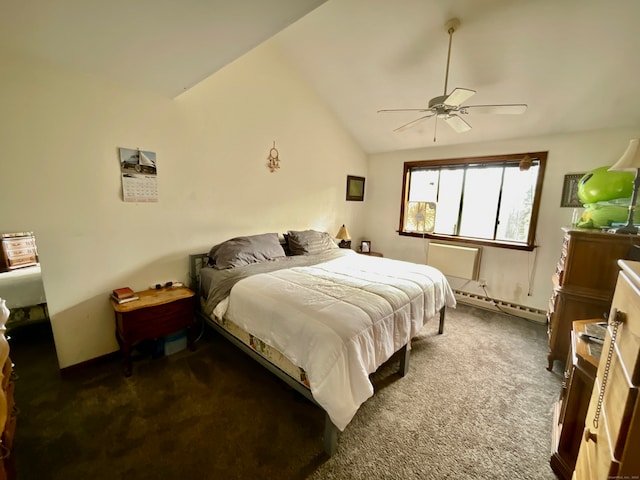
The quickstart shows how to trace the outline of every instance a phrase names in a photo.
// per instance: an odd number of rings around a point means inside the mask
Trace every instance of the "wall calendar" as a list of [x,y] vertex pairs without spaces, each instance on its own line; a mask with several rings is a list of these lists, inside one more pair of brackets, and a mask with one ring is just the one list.
[[120,164],[122,183],[123,202],[158,202],[157,176],[156,153],[137,149],[119,148]]

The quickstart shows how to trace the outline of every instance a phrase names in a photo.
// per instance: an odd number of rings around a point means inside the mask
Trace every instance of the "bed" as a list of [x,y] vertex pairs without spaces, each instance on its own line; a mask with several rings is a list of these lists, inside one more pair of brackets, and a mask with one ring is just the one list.
[[410,341],[429,320],[439,318],[439,333],[443,332],[446,307],[455,307],[455,298],[445,276],[439,271],[429,266],[365,255],[337,247],[334,239],[324,231],[288,231],[283,240],[273,233],[234,238],[213,247],[209,252],[190,255],[191,284],[200,299],[199,315],[203,321],[325,411],[324,449],[330,456],[336,451],[338,431],[343,431],[364,401],[374,394],[369,375],[398,351],[400,356],[400,375],[408,373]]

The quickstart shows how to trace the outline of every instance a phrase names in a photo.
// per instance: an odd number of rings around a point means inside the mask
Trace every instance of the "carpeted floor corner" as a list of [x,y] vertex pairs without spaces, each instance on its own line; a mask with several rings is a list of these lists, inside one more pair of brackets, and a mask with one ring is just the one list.
[[448,311],[444,335],[437,335],[437,322],[430,322],[413,342],[409,375],[403,378],[397,376],[398,360],[393,358],[371,377],[377,393],[364,404],[339,439],[338,452],[330,459],[322,452],[323,413],[219,336],[206,330],[195,352],[185,351],[155,360],[145,355],[135,362],[132,377],[124,378],[120,359],[116,356],[60,376],[50,336],[45,332],[21,332],[11,341],[12,359],[19,377],[15,398],[20,409],[15,444],[18,479],[74,479],[277,479],[556,479],[549,466],[553,404],[559,396],[561,374],[545,370],[547,349],[546,326],[462,305]]

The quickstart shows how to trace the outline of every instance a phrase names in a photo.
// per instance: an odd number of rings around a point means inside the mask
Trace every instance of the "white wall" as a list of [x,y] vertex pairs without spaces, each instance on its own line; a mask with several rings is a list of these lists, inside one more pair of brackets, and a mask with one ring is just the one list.
[[[560,255],[562,239],[561,227],[570,225],[573,208],[560,208],[564,174],[586,172],[595,168],[613,164],[624,152],[630,139],[640,136],[640,128],[630,129],[598,131],[520,139],[516,140],[392,152],[370,155],[369,160],[369,178],[364,235],[373,242],[374,248],[389,257],[424,263],[429,241],[398,235],[399,219],[402,190],[403,163],[407,161],[424,160],[543,151],[549,151],[544,180],[541,208],[539,214],[535,252],[528,252],[491,247],[483,247],[480,278],[486,280],[488,294],[494,298],[546,310],[551,292],[551,278]],[[483,291],[476,282],[450,277],[452,288],[483,295]]]
[[[335,233],[342,222],[347,224],[356,244],[363,238],[373,241],[373,248],[389,257],[423,262],[426,245],[420,240],[397,235],[403,161],[544,150],[549,151],[535,253],[484,247],[481,275],[493,297],[546,310],[551,287],[550,279],[559,255],[562,235],[559,227],[569,223],[572,209],[559,207],[564,173],[582,172],[614,162],[622,154],[630,138],[639,136],[639,129],[593,132],[380,154],[367,157],[311,89],[268,42],[174,100],[130,90],[90,77],[63,71],[0,51],[0,161],[3,182],[0,191],[0,232],[32,230],[36,233],[60,366],[66,367],[116,350],[113,315],[107,299],[111,289],[126,284],[137,290],[158,282],[187,279],[187,257],[231,236],[289,229],[315,228]],[[156,151],[158,160],[160,201],[156,204],[122,203],[117,148],[121,146]],[[365,202],[345,202],[345,178],[347,174],[367,176]],[[280,152],[282,170],[271,174],[265,164],[274,139]],[[451,278],[452,287],[482,293],[474,283]]]
[[[315,94],[269,43],[261,46],[174,100],[122,88],[98,79],[52,68],[0,51],[0,162],[3,182],[0,191],[0,232],[33,230],[37,238],[44,282],[60,366],[66,367],[116,350],[113,313],[108,302],[109,291],[125,284],[137,290],[168,280],[187,281],[188,254],[208,250],[213,244],[236,235],[314,228],[335,233],[344,222],[355,235],[362,231],[364,202],[345,202],[346,174],[367,175],[366,156]],[[157,152],[160,201],[156,204],[123,203],[117,147],[139,148]],[[280,153],[281,170],[271,174],[265,165],[274,140]],[[145,75],[142,70],[122,74]]]

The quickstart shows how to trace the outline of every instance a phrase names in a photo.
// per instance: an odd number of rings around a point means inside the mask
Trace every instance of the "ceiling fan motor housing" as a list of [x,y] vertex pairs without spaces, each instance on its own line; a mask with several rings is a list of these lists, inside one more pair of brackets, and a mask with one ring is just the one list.
[[448,97],[448,95],[441,95],[443,96],[439,96],[432,98],[429,102],[429,108],[431,108],[445,105],[444,102]]

